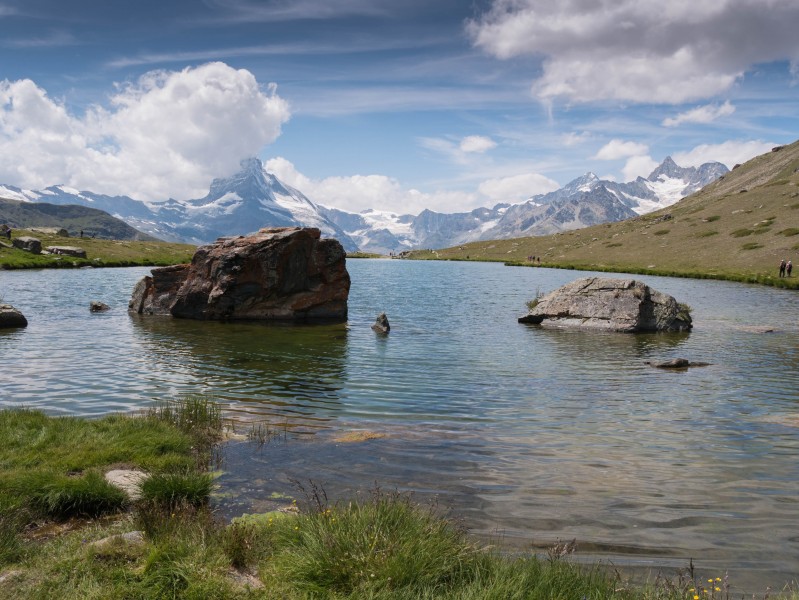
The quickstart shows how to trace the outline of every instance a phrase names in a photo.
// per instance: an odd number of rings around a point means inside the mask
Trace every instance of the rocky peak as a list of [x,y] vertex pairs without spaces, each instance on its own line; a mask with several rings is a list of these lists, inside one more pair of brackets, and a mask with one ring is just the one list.
[[677,179],[692,175],[695,170],[693,167],[687,168],[683,168],[676,164],[670,156],[667,156],[657,168],[651,172],[647,179],[652,182],[657,181],[663,176],[667,178]]

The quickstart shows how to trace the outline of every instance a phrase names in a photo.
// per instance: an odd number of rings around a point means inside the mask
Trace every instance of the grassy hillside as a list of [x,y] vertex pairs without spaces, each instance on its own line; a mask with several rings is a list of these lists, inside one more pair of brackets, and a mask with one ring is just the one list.
[[58,205],[46,203],[34,203],[0,198],[0,224],[9,224],[14,228],[49,227],[64,228],[73,236],[78,236],[80,231],[84,231],[85,236],[109,239],[126,240],[155,241],[153,237],[139,231],[104,211],[77,205]]
[[422,259],[480,260],[528,264],[527,256],[540,257],[542,266],[725,279],[763,283],[799,289],[799,264],[790,279],[778,279],[778,264],[784,258],[799,263],[799,141],[758,157],[734,169],[724,177],[666,209],[624,221],[599,225],[579,230],[547,236],[476,242],[442,250],[412,252],[411,258]]
[[140,241],[63,237],[24,230],[14,230],[11,237],[29,236],[40,239],[43,249],[48,246],[76,246],[85,250],[87,254],[86,260],[68,256],[44,255],[35,255],[25,251],[10,247],[10,242],[4,238],[0,238],[0,269],[76,267],[87,266],[106,267],[146,265],[170,265],[190,262],[196,247],[191,245],[156,241]]

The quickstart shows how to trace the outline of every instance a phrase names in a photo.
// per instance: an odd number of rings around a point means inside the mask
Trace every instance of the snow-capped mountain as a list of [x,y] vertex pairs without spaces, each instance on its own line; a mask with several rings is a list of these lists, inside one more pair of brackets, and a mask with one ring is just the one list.
[[520,204],[503,204],[462,213],[438,213],[427,209],[416,215],[370,210],[357,214],[318,205],[265,170],[260,160],[253,158],[242,161],[240,172],[228,178],[214,179],[206,197],[181,202],[173,199],[160,202],[145,203],[126,196],[110,196],[58,186],[35,191],[0,185],[0,197],[53,204],[77,204],[104,210],[139,230],[164,240],[205,243],[222,236],[245,234],[266,226],[317,226],[324,235],[337,238],[349,252],[358,249],[386,254],[414,248],[437,248],[453,246],[472,241],[549,234],[632,217],[666,207],[713,181],[729,170],[721,163],[707,163],[698,167],[682,168],[668,156],[648,177],[625,183],[602,180],[592,173],[588,173],[553,192],[534,196]]
[[241,170],[230,178],[214,179],[206,197],[181,202],[172,199],[162,202],[145,203],[125,196],[107,196],[60,186],[53,186],[40,191],[24,190],[14,186],[0,186],[0,196],[25,201],[85,205],[104,210],[139,230],[164,240],[197,243],[206,243],[223,236],[246,234],[266,226],[305,226],[318,227],[324,236],[337,238],[348,252],[356,250],[358,246],[346,233],[323,215],[319,207],[297,190],[286,185],[265,171],[260,160],[253,158],[241,162]]
[[669,206],[713,181],[729,170],[721,163],[706,163],[699,167],[682,168],[668,156],[647,178],[638,177],[634,182],[620,183],[599,179],[594,173],[587,173],[554,192],[534,196],[520,204],[499,204],[492,208],[479,208],[467,213],[444,214],[426,210],[416,216],[365,211],[359,215],[333,209],[323,209],[324,213],[354,239],[362,250],[385,253],[414,248],[442,248],[473,241],[549,234],[629,218]]

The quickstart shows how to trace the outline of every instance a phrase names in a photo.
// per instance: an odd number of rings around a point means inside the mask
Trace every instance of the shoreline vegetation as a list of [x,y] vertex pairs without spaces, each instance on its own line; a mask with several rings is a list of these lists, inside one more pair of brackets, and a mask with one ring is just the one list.
[[765,285],[789,289],[799,289],[799,277],[779,277],[779,265],[782,259],[795,261],[799,252],[799,140],[789,145],[778,147],[741,165],[695,193],[666,208],[629,219],[541,236],[473,242],[445,249],[410,251],[407,256],[416,259],[494,261],[514,266],[528,266],[677,277],[724,280]]
[[[575,543],[558,543],[542,555],[510,555],[472,540],[457,519],[444,515],[436,506],[416,504],[409,495],[375,489],[348,502],[329,502],[323,490],[310,483],[310,489],[298,488],[299,499],[280,511],[239,517],[226,524],[213,511],[213,470],[224,447],[226,431],[219,406],[204,396],[161,403],[140,415],[109,415],[94,419],[45,415],[39,411],[15,408],[0,410],[0,503],[0,596],[11,598],[148,598],[245,599],[275,598],[470,599],[717,599],[744,598],[724,574],[700,574],[691,566],[670,576],[655,573],[649,581],[635,583],[608,564],[584,564],[574,560]],[[121,467],[149,472],[137,500],[106,481],[104,473]],[[764,591],[761,598],[799,599],[794,587],[777,592]],[[258,443],[258,434],[253,430],[245,443]]]
[[[151,241],[118,240],[71,236],[65,237],[33,230],[14,229],[11,241],[4,237],[0,238],[0,270],[57,268],[110,267],[150,266],[166,266],[190,262],[197,247],[189,244]],[[45,254],[36,254],[10,246],[13,239],[23,236],[33,237],[40,240],[43,248],[50,246],[76,246],[86,250],[87,259],[65,255]]]

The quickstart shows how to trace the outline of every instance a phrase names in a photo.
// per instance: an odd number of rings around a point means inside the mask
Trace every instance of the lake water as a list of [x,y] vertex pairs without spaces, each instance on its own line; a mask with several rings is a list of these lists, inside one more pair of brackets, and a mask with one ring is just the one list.
[[[799,293],[724,282],[645,277],[639,279],[693,307],[693,333],[633,335],[544,330],[516,323],[528,300],[586,273],[474,263],[349,260],[352,283],[348,324],[316,326],[208,323],[128,316],[125,308],[134,284],[149,269],[0,271],[0,298],[22,310],[31,324],[24,330],[0,331],[0,405],[38,407],[50,413],[91,416],[149,406],[154,400],[198,393],[214,396],[244,431],[251,420],[277,436],[268,444],[231,444],[224,459],[219,510],[229,515],[273,508],[281,494],[298,495],[294,481],[321,486],[332,500],[374,488],[413,490],[421,499],[434,496],[463,518],[473,533],[518,549],[543,548],[558,540],[578,539],[578,557],[632,567],[686,567],[690,558],[709,575],[720,576],[728,569],[734,586],[757,593],[799,578],[799,355]],[[674,373],[651,368],[643,362],[676,357],[712,365]],[[378,336],[369,328],[381,310],[387,312],[392,328],[389,336]],[[337,439],[352,431],[369,431],[383,437],[351,443]],[[105,301],[113,310],[91,315],[91,300]],[[773,326],[774,333],[756,333],[749,326]]]

